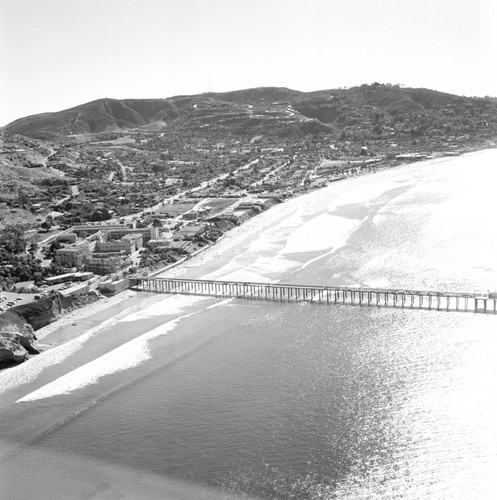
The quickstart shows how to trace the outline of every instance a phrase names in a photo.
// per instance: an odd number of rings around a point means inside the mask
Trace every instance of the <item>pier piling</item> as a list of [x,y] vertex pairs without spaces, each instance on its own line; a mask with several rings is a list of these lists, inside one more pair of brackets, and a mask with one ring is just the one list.
[[487,314],[497,314],[497,297],[484,296],[474,293],[384,289],[338,287],[326,286],[294,285],[275,283],[231,282],[210,280],[189,280],[166,278],[131,278],[131,288],[139,291],[168,294],[190,294],[220,297],[244,298],[253,300],[302,301],[308,301],[318,304],[339,304],[346,305],[406,308],[406,303],[411,308],[445,311],[477,312]]

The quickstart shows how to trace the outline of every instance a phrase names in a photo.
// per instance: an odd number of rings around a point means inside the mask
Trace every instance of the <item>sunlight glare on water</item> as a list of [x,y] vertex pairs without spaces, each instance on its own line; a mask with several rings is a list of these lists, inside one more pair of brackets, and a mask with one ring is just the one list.
[[[493,498],[497,489],[497,429],[495,396],[497,388],[495,315],[411,310],[173,297],[132,311],[80,337],[76,342],[48,352],[16,369],[20,378],[0,372],[2,397],[0,438],[6,443],[0,458],[0,482],[10,499],[30,494],[42,498],[65,498],[58,484],[77,498],[131,498],[138,490],[141,499],[157,498],[157,491],[169,491],[170,498],[349,499],[464,500]],[[206,263],[208,277],[330,285],[398,287],[447,290],[495,290],[497,281],[497,227],[489,222],[493,202],[496,150],[436,163],[415,164],[342,182],[272,208],[222,240],[214,251],[233,253],[216,267]],[[26,470],[38,477],[26,485]],[[192,263],[186,272],[197,272]]]

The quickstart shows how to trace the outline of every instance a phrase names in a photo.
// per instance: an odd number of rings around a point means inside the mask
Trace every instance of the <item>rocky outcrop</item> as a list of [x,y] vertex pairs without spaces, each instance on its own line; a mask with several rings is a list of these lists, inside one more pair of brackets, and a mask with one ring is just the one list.
[[62,300],[59,294],[54,293],[44,298],[25,304],[17,306],[10,310],[15,313],[26,321],[35,331],[51,323],[60,315],[63,310]]
[[53,322],[65,311],[84,306],[101,298],[96,292],[91,292],[86,295],[75,297],[63,297],[59,294],[55,293],[36,301],[14,307],[0,315],[0,367],[25,361],[30,355],[39,353],[35,346],[36,338],[34,331]]
[[33,345],[36,341],[36,337],[32,326],[24,319],[12,311],[8,311],[0,315],[0,367],[14,363],[19,363],[25,361],[30,354],[37,354],[39,351]]

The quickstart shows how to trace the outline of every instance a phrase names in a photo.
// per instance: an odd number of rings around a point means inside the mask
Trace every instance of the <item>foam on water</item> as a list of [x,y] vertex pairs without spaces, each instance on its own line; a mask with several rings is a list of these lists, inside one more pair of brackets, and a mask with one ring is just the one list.
[[255,272],[245,269],[239,269],[226,273],[225,269],[222,274],[210,274],[208,279],[221,280],[228,281],[251,282],[275,282],[278,280],[272,280],[267,277]]
[[[245,281],[280,281],[275,276],[294,272],[335,251],[344,246],[350,237],[367,217],[351,218],[334,215],[334,211],[349,205],[368,206],[371,201],[390,191],[405,185],[407,190],[416,178],[423,175],[423,167],[430,167],[432,161],[414,166],[408,165],[395,171],[381,172],[375,175],[373,183],[370,175],[347,180],[347,190],[342,189],[343,184],[339,183],[333,184],[321,190],[290,200],[283,204],[276,206],[244,224],[243,229],[237,228],[216,246],[221,253],[238,245],[249,235],[257,231],[259,236],[251,242],[245,250],[238,254],[228,263],[216,271],[203,276],[206,279],[225,279]],[[323,255],[314,258],[304,264],[289,257],[293,253],[323,252]],[[325,205],[326,211],[322,212]]]
[[150,358],[149,341],[161,335],[165,335],[174,329],[180,320],[193,315],[189,314],[169,322],[136,338],[76,369],[62,376],[50,383],[16,401],[18,403],[38,400],[71,393],[76,390],[96,383],[101,377],[136,367]]
[[[497,487],[494,471],[497,436],[491,395],[495,393],[495,368],[492,330],[495,318],[403,311],[351,308],[324,309],[301,304],[286,310],[268,305],[257,329],[246,325],[258,317],[232,299],[217,301],[201,311],[228,305],[240,306],[239,322],[248,335],[222,337],[220,344],[207,344],[209,353],[189,361],[191,367],[200,367],[201,374],[178,372],[178,391],[171,394],[185,394],[185,415],[197,415],[201,426],[218,422],[223,413],[235,414],[223,382],[243,374],[232,387],[248,401],[244,411],[254,405],[253,426],[238,440],[229,443],[236,449],[259,450],[278,422],[274,417],[280,415],[290,437],[329,457],[333,451],[336,412],[322,412],[322,442],[305,440],[304,434],[290,431],[301,420],[310,426],[331,399],[343,396],[346,420],[343,452],[350,461],[350,472],[329,483],[326,470],[314,473],[305,451],[295,459],[300,468],[294,475],[271,476],[271,469],[283,471],[290,462],[288,454],[269,447],[254,467],[254,476],[240,476],[240,489],[275,483],[266,497],[369,499],[398,498],[491,498]],[[288,271],[304,267],[351,242],[352,279],[379,287],[425,283],[429,289],[451,272],[459,282],[471,275],[479,287],[496,268],[493,258],[496,236],[482,200],[476,202],[482,216],[473,222],[464,215],[466,194],[479,186],[476,181],[449,181],[461,186],[461,197],[448,205],[443,198],[446,177],[455,178],[459,163],[446,163],[452,174],[419,164],[377,174],[348,180],[278,206],[243,225],[207,253],[232,249],[237,257],[210,277],[248,281],[288,280]],[[178,325],[205,298],[176,296],[166,299],[123,320],[129,322],[181,313],[186,314],[137,338],[19,399],[18,403],[67,394],[94,383],[106,375],[135,367],[147,361],[160,346],[151,341],[170,332],[183,333]],[[229,447],[221,449],[217,463],[212,451],[218,435],[205,431],[205,441],[193,441],[185,454],[172,455],[167,447],[176,437],[179,451],[186,446],[180,436],[191,437],[196,419],[184,425],[180,413],[170,431],[173,439],[154,456],[139,434],[130,450],[143,446],[143,454],[160,467],[169,458],[188,475],[191,457],[206,456],[201,472],[212,465],[214,478],[225,467],[226,484],[232,484],[239,464],[223,462]],[[269,344],[288,370],[273,373],[275,379],[265,378],[260,387],[288,383],[289,397],[269,413],[271,399],[258,398],[262,391],[246,395],[255,385],[233,361],[245,359],[255,365]],[[282,321],[292,312],[304,323],[294,345],[284,345]],[[164,431],[131,411],[129,423],[143,422],[151,443]],[[206,380],[206,387],[214,389],[199,406],[195,385],[182,385],[191,374],[190,382]],[[330,389],[301,407],[301,413],[292,412],[302,395],[314,394],[329,381]],[[230,371],[221,373],[220,364],[205,361],[225,359],[213,355],[225,346]],[[264,350],[256,343],[239,344],[239,339],[254,339],[253,330],[264,332]],[[83,426],[84,419],[76,425],[86,440],[87,429],[99,429],[106,419]],[[120,435],[115,433],[116,458],[124,454]],[[305,478],[300,497],[293,490],[301,472]],[[270,325],[275,336],[281,330],[283,342],[270,344]],[[131,410],[139,407],[127,393],[120,394]],[[53,484],[67,477],[58,470],[48,477]],[[215,377],[222,391],[202,371],[207,366]],[[161,384],[148,377],[150,395]],[[494,185],[490,182],[483,189],[488,202]],[[347,212],[349,204],[353,218],[340,217],[332,212]],[[354,204],[365,203],[374,210],[355,210]],[[252,437],[260,419],[262,439]],[[213,324],[227,318],[218,312],[212,315]],[[20,404],[19,412],[33,412],[33,406]],[[59,438],[74,443],[72,430]],[[22,366],[27,369],[54,349]],[[220,426],[221,439],[229,435],[228,427]],[[169,406],[166,420],[171,421],[174,405]],[[329,325],[331,335],[317,335]],[[159,498],[147,493],[140,490],[143,498]],[[19,470],[31,470],[21,460]],[[461,159],[461,175],[468,171]],[[475,262],[491,270],[475,269]],[[336,364],[327,360],[337,352]],[[332,379],[338,381],[338,391],[334,391]],[[476,334],[485,321],[487,329]],[[241,423],[251,420],[242,413]],[[40,463],[50,463],[43,454]],[[440,180],[438,188],[428,186]],[[475,178],[485,178],[479,170]],[[259,410],[251,398],[258,399]]]
[[286,246],[280,252],[282,255],[294,253],[299,253],[330,250],[335,250],[344,245],[349,236],[359,227],[361,221],[353,220],[335,216],[327,213],[322,213],[305,224],[298,227],[291,233],[287,240]]
[[129,308],[118,315],[105,321],[76,338],[40,354],[27,362],[7,370],[0,372],[0,394],[27,383],[33,382],[39,375],[44,370],[62,362],[74,354],[83,347],[85,343],[100,332],[118,323],[133,308]]
[[[331,253],[344,246],[351,235],[358,229],[362,221],[335,216],[327,213],[322,213],[304,223],[300,217],[289,216],[293,223],[282,223],[274,226],[270,231],[270,236],[263,233],[255,241],[251,243],[246,251],[241,253],[220,269],[202,277],[205,279],[217,279],[260,282],[270,282],[279,281],[279,276],[287,275],[310,264],[323,256]],[[303,264],[300,259],[291,258],[291,254],[301,254],[309,252],[325,252],[320,256],[316,257]],[[269,244],[262,244],[269,239]]]
[[232,298],[228,298],[221,301],[211,305],[205,308],[205,312],[206,311],[219,307],[223,306],[228,306],[233,305],[234,299]]
[[[211,251],[222,252],[234,248],[256,231],[258,235],[247,248],[219,270],[204,276],[204,278],[262,282],[279,282],[279,276],[286,275],[309,265],[344,246],[349,238],[360,226],[362,221],[332,215],[337,208],[358,203],[364,204],[401,184],[411,187],[406,196],[388,201],[373,218],[372,223],[378,226],[387,222],[392,213],[399,217],[417,214],[421,217],[429,203],[431,189],[437,192],[448,190],[454,195],[454,183],[460,183],[463,175],[465,186],[473,191],[483,188],[477,178],[467,178],[467,158],[450,161],[452,174],[445,189],[446,175],[435,162],[426,162],[347,180],[347,189],[343,189],[344,183],[335,183],[319,191],[293,199],[276,206],[244,224],[243,228],[236,228]],[[476,249],[479,261],[485,264],[479,269],[463,264],[468,262],[467,255],[475,252],[472,233],[478,234],[480,224],[488,224],[484,217],[474,225],[472,219],[464,218],[465,202],[476,203],[483,213],[487,213],[492,199],[490,193],[493,183],[484,184],[485,196],[466,198],[467,191],[433,211],[423,230],[423,238],[431,242],[431,249],[422,249],[414,256],[406,248],[400,253],[397,248],[371,256],[355,274],[357,281],[372,286],[390,286],[390,281],[383,276],[398,276],[408,285],[437,285],[432,271],[436,269],[437,276],[450,276],[455,266],[459,268],[460,281],[463,273],[468,275],[466,281],[476,274],[481,281],[487,281],[489,289],[497,281],[496,277],[488,273],[486,263],[490,265],[497,249],[483,246]],[[139,312],[128,315],[124,312],[75,339],[50,350],[20,366],[0,373],[0,393],[36,379],[41,371],[64,360],[78,350],[92,336],[119,321],[129,322],[158,317],[164,314],[181,314],[185,309],[206,299],[198,297],[173,296],[154,304]],[[434,241],[434,234],[445,234],[449,230],[460,232],[462,226],[470,237],[460,241],[458,255]],[[290,255],[308,252],[324,252],[304,263],[292,259]],[[444,223],[451,213],[460,213],[459,224],[455,229]],[[488,162],[488,154],[497,154],[491,150],[486,156],[472,155],[471,162]],[[433,181],[442,176],[444,185],[432,187]],[[405,202],[421,197],[423,203]],[[446,259],[440,259],[439,253],[445,253]],[[399,235],[403,226],[398,222]]]
[[[157,337],[165,335],[174,330],[179,322],[204,310],[208,310],[218,306],[227,304],[230,299],[176,318],[138,337],[58,378],[50,383],[16,401],[21,402],[33,401],[71,393],[86,386],[97,383],[101,377],[136,367],[151,358],[149,347],[149,342]],[[172,307],[167,307],[167,313],[172,314],[183,312],[186,307],[208,300],[204,297],[182,296],[174,296],[149,307],[142,312],[129,315],[125,321],[137,320],[151,317],[164,315],[164,303],[171,303]],[[101,324],[101,327],[110,326]]]
[[337,209],[339,206],[358,204],[362,205],[367,204],[372,200],[379,197],[388,190],[394,189],[399,187],[398,181],[385,179],[382,182],[370,183],[355,186],[354,189],[348,189],[334,199],[333,202],[328,205],[327,209],[330,213]]
[[182,313],[187,307],[195,305],[207,300],[209,298],[197,296],[171,295],[166,297],[162,300],[151,305],[144,309],[124,317],[121,321],[124,322],[129,322],[153,318],[161,317],[167,314],[170,315],[176,315]]

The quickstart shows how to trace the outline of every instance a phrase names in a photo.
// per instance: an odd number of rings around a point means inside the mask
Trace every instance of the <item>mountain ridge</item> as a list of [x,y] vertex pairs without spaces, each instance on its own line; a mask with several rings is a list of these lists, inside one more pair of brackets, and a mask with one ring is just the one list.
[[380,130],[380,125],[385,126],[410,117],[424,117],[441,127],[446,118],[468,111],[472,117],[490,109],[493,117],[497,111],[497,101],[492,98],[479,98],[465,97],[423,88],[406,88],[396,85],[374,83],[346,89],[333,89],[304,92],[283,87],[262,87],[223,92],[176,96],[167,98],[147,99],[124,99],[102,98],[57,112],[32,115],[15,120],[3,128],[3,132],[45,139],[76,135],[150,128],[169,130],[190,130],[198,133],[219,132],[242,135],[261,133],[271,135],[306,134],[342,130],[351,126],[357,126]]

